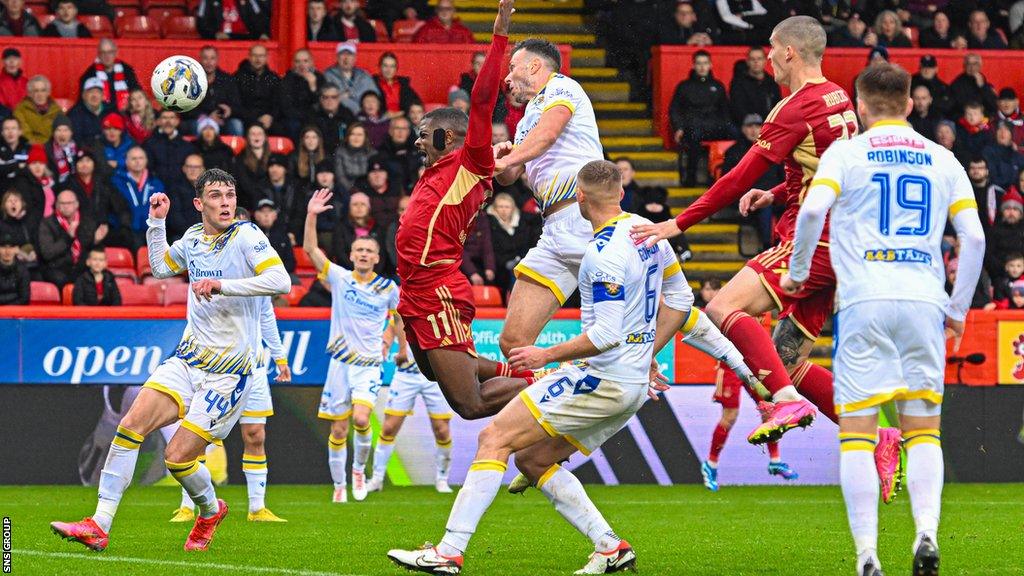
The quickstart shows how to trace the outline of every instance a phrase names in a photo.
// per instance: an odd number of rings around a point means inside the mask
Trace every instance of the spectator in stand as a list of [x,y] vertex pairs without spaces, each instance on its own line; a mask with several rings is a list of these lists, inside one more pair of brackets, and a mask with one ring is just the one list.
[[[287,157],[279,154],[272,154],[268,162],[267,178],[259,192],[260,199],[257,203],[257,208],[263,200],[272,200],[276,208],[283,211],[284,216],[277,219],[290,230],[291,226],[290,218],[296,207],[303,199],[305,186],[301,186],[289,175],[290,162]],[[300,208],[305,211],[305,203]],[[311,171],[315,174],[315,166]]]
[[726,140],[734,138],[734,132],[729,117],[729,104],[724,85],[713,76],[710,53],[699,49],[693,56],[693,66],[688,78],[677,85],[670,106],[670,117],[674,141],[681,146],[686,155],[685,173],[681,168],[680,176],[684,186],[695,186],[698,160],[702,152],[701,141],[706,140]]
[[324,0],[309,0],[307,6],[307,41],[336,42],[341,40],[337,23],[328,16],[326,4]]
[[356,120],[355,116],[348,109],[341,105],[341,90],[336,86],[327,82],[321,89],[318,99],[318,103],[311,115],[307,120],[306,124],[313,125],[319,129],[323,137],[325,150],[333,156],[334,152],[338,147],[343,137],[348,125]]
[[722,287],[721,281],[717,279],[707,279],[701,284],[701,288],[695,296],[693,306],[700,308],[705,308],[710,301],[715,297]]
[[52,213],[55,200],[55,180],[48,167],[48,160],[43,145],[31,145],[28,155],[26,168],[15,180],[14,185],[21,193],[31,213],[38,219],[49,217]]
[[1018,151],[1016,145],[1013,141],[1013,127],[1009,122],[1001,121],[996,124],[994,141],[983,148],[982,154],[988,164],[991,178],[995,184],[1005,189],[1018,183],[1018,175],[1024,167],[1024,154]]
[[131,230],[134,241],[134,248],[146,245],[146,231],[148,227],[146,223],[149,211],[149,199],[153,194],[165,192],[164,184],[147,170],[148,161],[144,148],[136,145],[129,150],[126,156],[125,168],[117,171],[113,177],[113,185],[121,194],[126,201],[132,217],[131,224]]
[[372,18],[383,20],[390,28],[395,21],[400,19],[413,20],[421,19],[427,15],[431,14],[431,10],[427,0],[367,0],[365,3],[367,15]]
[[716,0],[715,4],[723,27],[720,36],[722,44],[733,45],[762,45],[767,44],[768,34],[772,26],[768,20],[768,10],[757,0],[745,0],[740,2],[724,0]]
[[104,244],[128,247],[133,246],[133,240],[130,236],[131,216],[124,198],[113,186],[106,174],[102,172],[102,164],[97,163],[92,149],[82,147],[75,154],[75,175],[68,181],[67,186],[76,193],[81,210],[97,223],[98,228],[106,227],[107,231]]
[[492,203],[486,209],[491,230],[491,238],[495,261],[495,273],[494,284],[507,294],[515,281],[513,269],[539,239],[542,225],[539,215],[520,211],[514,199],[510,194],[502,192],[495,195]]
[[143,144],[152,134],[156,126],[156,117],[152,105],[143,89],[133,89],[130,94],[127,107],[122,112],[128,134],[136,143]]
[[362,96],[368,92],[376,93],[378,89],[371,75],[366,71],[355,66],[356,56],[358,48],[355,42],[348,41],[339,43],[336,48],[337,63],[325,70],[324,74],[326,81],[338,87],[341,92],[341,104],[356,116],[360,111],[360,104]]
[[103,146],[104,155],[108,165],[115,170],[124,168],[127,151],[136,144],[125,132],[125,123],[123,117],[114,111],[103,118],[101,125],[103,134],[99,142]]
[[[986,266],[991,278],[996,279],[995,284],[999,285],[998,278],[1002,277],[1014,281],[1020,278],[1021,272],[1016,265],[1017,261],[1024,250],[1024,221],[1022,221],[1022,214],[1024,199],[1014,188],[1013,189],[1006,193],[1000,205],[1000,221],[992,228],[987,249]],[[1007,265],[1011,260],[1015,265],[1012,272]]]
[[[742,127],[742,137],[726,150],[722,167],[722,172],[727,173],[738,165],[745,154],[754,145],[764,121],[761,116],[752,114],[745,117]],[[773,207],[769,206],[743,216],[745,223],[752,226],[756,229],[763,248],[768,249],[772,244],[772,229]],[[781,165],[774,165],[756,181],[753,188],[769,190],[783,181],[784,175]]]
[[764,118],[781,99],[781,92],[779,87],[772,76],[766,73],[766,54],[763,48],[753,47],[748,50],[744,66],[734,75],[730,85],[729,96],[732,119],[736,126],[741,126],[744,119],[752,113]]
[[[972,299],[970,307],[974,309],[992,310],[996,309],[996,304],[992,302],[992,285],[988,274],[983,271]],[[952,258],[946,264],[946,280],[945,290],[947,294],[951,294],[954,283],[955,284],[958,267],[958,258]]]
[[403,194],[400,184],[393,181],[381,156],[377,155],[370,159],[366,176],[356,181],[354,189],[365,193],[369,196],[371,205],[371,216],[377,223],[378,227],[386,229],[397,220],[397,214],[398,202]]
[[381,98],[376,92],[368,92],[362,95],[360,104],[361,110],[357,117],[360,122],[364,125],[370,145],[378,149],[386,140],[390,124],[390,120],[384,112]]
[[196,108],[182,114],[183,123],[180,129],[186,133],[194,133],[196,122],[200,116],[210,116],[220,127],[220,132],[226,135],[240,136],[244,134],[244,126],[242,121],[236,114],[240,109],[241,105],[238,87],[232,75],[219,68],[219,54],[216,48],[208,45],[200,48],[199,61],[207,76],[207,94]]
[[425,43],[444,44],[475,43],[472,31],[464,25],[457,19],[454,0],[439,0],[435,8],[435,16],[425,22],[415,34],[413,42],[417,44]]
[[258,191],[263,185],[267,176],[267,168],[271,154],[267,142],[267,134],[262,124],[252,124],[246,132],[246,145],[244,149],[234,160],[234,170],[230,172],[236,177],[237,183],[238,204],[247,209],[255,208]]
[[29,37],[40,36],[42,33],[42,29],[38,22],[29,11],[24,9],[25,4],[25,0],[5,0],[0,11],[0,36],[24,36]]
[[448,105],[468,115],[470,107],[470,97],[468,93],[460,89],[453,87],[448,94]]
[[991,182],[987,162],[982,156],[974,156],[968,163],[967,171],[979,209],[982,225],[988,239],[991,230],[998,220],[999,214],[998,210],[1006,190]]
[[933,17],[931,27],[922,30],[919,37],[919,45],[922,48],[935,49],[946,49],[951,48],[955,35],[952,30],[949,16],[943,11],[936,11]]
[[[383,235],[385,230],[378,226],[370,214],[370,199],[365,193],[357,191],[351,194],[348,203],[348,213],[341,220],[335,228],[332,240],[332,251],[337,264],[351,270],[352,264],[349,255],[351,244],[356,238],[369,237],[374,238],[383,247]],[[383,261],[377,265],[376,270],[379,274],[383,269]]]
[[969,31],[967,36],[968,48],[973,50],[982,49],[994,49],[999,50],[1008,48],[1006,41],[995,31],[991,30],[991,23],[988,16],[985,11],[979,9],[971,12],[968,23]]
[[19,121],[15,118],[5,118],[0,126],[0,186],[5,186],[13,180],[21,170],[25,168],[27,160],[30,144],[22,134]]
[[934,137],[936,127],[938,123],[942,118],[933,108],[933,98],[927,86],[923,85],[919,85],[914,87],[911,93],[913,104],[913,109],[907,119],[916,132],[930,139]]
[[356,180],[365,176],[368,171],[369,159],[376,154],[376,150],[370,145],[365,127],[362,122],[356,122],[349,125],[345,140],[335,153],[334,160],[335,168],[334,172],[337,184],[346,192],[351,190]]
[[386,256],[387,262],[385,266],[385,270],[388,275],[393,275],[396,271],[398,261],[396,243],[396,235],[401,219],[405,213],[411,200],[410,196],[404,195],[399,199],[397,210],[397,217],[386,230],[385,235],[385,245],[383,249],[383,256]]
[[317,103],[319,91],[326,83],[324,76],[316,70],[311,53],[305,49],[300,49],[294,53],[291,69],[283,76],[280,87],[282,102],[288,104],[281,107],[281,114],[287,135],[294,141],[298,140],[299,132],[307,118]]
[[411,81],[407,76],[397,76],[398,66],[398,60],[393,52],[384,52],[379,59],[379,74],[372,76],[384,101],[384,109],[388,118],[393,118],[404,116],[406,110],[412,103],[422,103],[421,98],[411,86]]
[[219,127],[215,121],[208,117],[201,117],[197,124],[197,138],[195,148],[202,157],[204,166],[208,168],[217,168],[230,171],[235,161],[232,148],[221,140],[219,134]]
[[954,105],[949,86],[938,77],[938,66],[936,58],[932,55],[925,55],[920,58],[919,65],[919,71],[912,78],[912,89],[917,86],[926,86],[933,100],[932,107],[939,116],[947,117],[951,115]]
[[869,33],[867,29],[867,25],[862,18],[859,12],[853,12],[846,21],[846,27],[835,30],[828,37],[828,46],[833,47],[863,47],[867,46],[865,40]]
[[249,50],[247,60],[241,62],[235,74],[235,79],[238,89],[240,104],[238,109],[233,111],[235,116],[248,125],[258,122],[269,131],[280,114],[280,77],[268,68],[268,53],[266,47],[254,44]]
[[14,109],[22,99],[27,96],[27,87],[28,79],[22,68],[22,60],[20,51],[16,48],[8,47],[2,51],[3,68],[0,72],[0,105],[10,111]]
[[355,42],[377,42],[377,36],[373,25],[359,14],[360,4],[358,0],[341,0],[336,26],[339,32],[339,40]]
[[117,58],[118,50],[116,43],[107,37],[99,40],[97,56],[93,64],[88,67],[79,79],[80,92],[83,91],[86,81],[91,78],[98,78],[103,84],[104,100],[118,110],[124,110],[127,106],[131,90],[141,88],[134,70],[130,65]]
[[72,126],[70,120],[64,114],[59,114],[54,121],[52,131],[52,136],[44,145],[48,160],[48,167],[59,183],[65,183],[74,173],[74,160],[77,150],[77,146],[73,138]]
[[963,110],[964,105],[970,102],[976,102],[982,104],[986,113],[994,113],[996,109],[996,94],[992,85],[988,83],[982,72],[982,59],[980,55],[974,54],[969,54],[964,57],[964,72],[957,77],[950,86],[950,91],[955,110],[959,111]]
[[85,261],[89,251],[94,245],[103,241],[107,232],[106,228],[99,228],[96,223],[88,214],[81,211],[77,197],[72,190],[65,189],[57,195],[55,211],[41,222],[39,232],[39,250],[43,280],[54,283],[59,288],[75,279],[85,269]]
[[[471,69],[467,72],[463,72],[460,76],[458,87],[468,94],[472,93],[472,89],[482,67],[486,54],[483,52],[475,52],[472,57],[471,62]],[[507,114],[507,105],[505,90],[501,90],[499,94],[492,117],[492,122],[501,122]],[[403,107],[407,114],[414,108],[422,111],[422,104],[418,99],[407,106]],[[418,121],[413,121],[414,126],[418,126]]]
[[1020,112],[1018,96],[1014,88],[1006,87],[999,92],[995,120],[1009,123],[1013,131],[1013,141],[1018,146],[1024,145],[1024,116]]
[[407,111],[407,117],[410,123],[414,128],[418,128],[425,114],[425,109],[422,104],[414,103],[409,108]]
[[959,162],[966,168],[970,158],[969,152],[957,138],[957,127],[951,120],[940,120],[936,125],[934,141],[951,151]]
[[386,165],[389,173],[393,179],[405,193],[410,193],[417,180],[418,169],[423,165],[421,157],[415,146],[409,121],[403,117],[398,117],[391,120],[387,137],[379,150],[380,158]]
[[713,44],[716,33],[712,27],[700,21],[692,3],[681,1],[676,3],[672,18],[664,20],[657,29],[655,45],[682,45],[709,46]]
[[200,0],[195,13],[197,28],[202,38],[222,40],[232,39],[237,40],[268,40],[270,31],[270,2],[266,0]]
[[[256,208],[252,214],[254,222],[268,238],[271,245],[281,258],[282,262],[289,274],[294,274],[296,263],[292,242],[290,238],[284,221],[279,218],[279,209],[272,199],[264,198],[258,201]],[[293,277],[293,284],[297,283],[297,277]]]
[[20,249],[18,240],[12,235],[0,233],[0,305],[28,305],[30,300],[30,274],[24,263],[17,259]]
[[957,122],[957,139],[962,142],[965,148],[974,154],[980,153],[986,146],[994,141],[993,131],[982,105],[977,102],[968,102],[963,109],[963,115]]
[[[1022,277],[1024,273],[1024,254],[1017,252],[1008,252],[1002,254],[1001,262],[1002,266],[996,275],[989,271],[989,275],[993,278],[993,300],[996,304],[996,309],[1011,309],[1011,300],[1014,295],[1015,288],[1024,289],[1024,281]],[[1018,207],[1016,213],[1013,217],[1017,219],[1013,227],[1020,228],[1020,210]],[[1019,238],[1024,230],[1017,229],[1016,233]],[[1012,309],[1019,309],[1023,303],[1019,302]],[[995,255],[990,253],[991,259],[996,260]]]
[[103,246],[95,246],[89,250],[86,260],[86,269],[75,280],[72,294],[73,304],[77,306],[120,306],[122,302],[120,292],[114,276],[107,268],[107,257]]
[[51,83],[47,77],[40,75],[35,75],[27,82],[27,95],[16,107],[13,114],[19,121],[25,136],[31,144],[41,144],[45,142],[51,137],[53,121],[62,110],[51,97]]
[[496,262],[491,235],[491,229],[488,217],[481,208],[466,237],[464,244],[464,255],[459,269],[469,280],[471,284],[477,286],[492,285],[496,277]]
[[[630,206],[622,209],[635,213],[651,220],[656,223],[665,221],[671,217],[670,210],[667,204],[668,192],[664,187],[643,187],[638,185],[635,180],[635,172],[631,158],[623,156],[615,160],[622,180],[622,184],[625,194],[620,206]],[[685,235],[680,235],[669,240],[677,254],[684,262],[692,257]]]
[[887,48],[909,48],[913,47],[908,36],[905,34],[902,23],[898,15],[893,10],[883,10],[876,17],[873,30],[875,42],[870,45],[879,46],[883,46]]
[[67,112],[72,124],[72,128],[77,140],[81,144],[90,144],[102,137],[102,119],[108,114],[115,111],[112,106],[105,102],[103,98],[103,82],[94,77],[88,79],[83,86],[83,90],[80,100]]
[[195,197],[195,183],[205,170],[205,166],[201,155],[196,152],[186,157],[181,169],[183,177],[173,185],[168,185],[167,191],[171,204],[167,218],[168,240],[180,238],[188,228],[201,222],[201,213],[196,210],[192,201]]
[[75,0],[59,0],[56,4],[56,19],[43,29],[41,36],[49,37],[72,38],[91,38],[92,34],[85,25],[78,21],[78,8]]
[[20,261],[25,263],[28,267],[33,268],[37,267],[37,255],[36,248],[40,218],[32,213],[21,192],[17,189],[11,188],[6,191],[0,199],[0,236],[11,236],[20,248],[16,257]]
[[165,185],[169,190],[178,187],[184,179],[181,168],[188,156],[196,152],[196,146],[185,140],[179,131],[180,119],[176,112],[166,109],[161,109],[156,121],[157,130],[144,144],[153,172]]
[[347,211],[347,204],[350,193],[348,189],[343,190],[336,184],[332,163],[327,160],[317,165],[315,171],[316,183],[306,186],[297,186],[297,200],[294,205],[289,220],[293,243],[300,244],[303,236],[303,229],[306,213],[306,208],[310,199],[315,191],[326,188],[333,191],[334,195],[330,203],[333,209],[321,215],[317,223],[318,234],[328,247],[332,245],[333,234],[343,212]]
[[324,148],[323,138],[317,127],[309,126],[302,130],[297,148],[292,157],[292,172],[298,181],[303,182],[306,187],[315,183],[315,175],[316,165],[329,157]]

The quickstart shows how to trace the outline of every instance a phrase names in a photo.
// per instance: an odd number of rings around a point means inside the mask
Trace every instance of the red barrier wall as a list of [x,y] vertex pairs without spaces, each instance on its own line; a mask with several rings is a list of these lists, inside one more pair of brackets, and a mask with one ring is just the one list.
[[[686,46],[658,46],[653,48],[652,68],[654,76],[653,92],[656,130],[663,138],[668,149],[673,146],[669,136],[669,107],[674,90],[678,83],[688,77],[691,69],[692,55],[699,48]],[[984,73],[997,92],[1004,87],[1014,87],[1019,93],[1024,87],[1024,77],[1020,69],[1024,54],[1020,51],[993,51],[985,50],[976,52],[982,55]],[[939,65],[939,77],[949,84],[963,71],[963,57],[971,51],[915,49],[890,49],[890,61],[899,64],[912,73],[918,72],[920,56],[927,54],[935,55]],[[826,77],[851,92],[856,75],[862,70],[867,61],[868,49],[828,48],[823,61],[823,71]],[[707,49],[712,55],[713,73],[728,89],[732,76],[734,63],[745,58],[748,49],[744,47],[715,47]],[[784,96],[789,90],[783,89]]]

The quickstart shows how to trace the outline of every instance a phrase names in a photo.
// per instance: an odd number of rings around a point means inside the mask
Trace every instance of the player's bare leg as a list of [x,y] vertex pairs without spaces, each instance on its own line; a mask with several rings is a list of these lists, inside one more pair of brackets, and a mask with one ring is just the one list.
[[210,441],[182,425],[178,430],[165,450],[165,463],[168,469],[187,492],[198,508],[199,514],[185,544],[185,551],[202,551],[207,549],[219,524],[228,513],[227,504],[217,498],[209,470],[199,462],[199,457],[204,455]]
[[339,419],[332,420],[328,444],[329,467],[334,488],[331,502],[338,503],[347,503],[347,491],[346,468],[348,453],[347,442],[349,423],[347,414]]
[[372,432],[370,423],[371,407],[361,403],[355,403],[353,407],[352,425],[354,430],[354,443],[352,471],[352,479],[353,483],[352,490],[353,497],[357,502],[365,499],[367,494],[365,466],[370,454],[372,442]]
[[267,487],[268,465],[265,447],[266,431],[266,423],[242,423],[240,426],[244,447],[242,462],[243,472],[246,478],[248,498],[249,502],[247,520],[261,522],[287,522],[268,509],[265,504],[265,496]]
[[499,339],[499,347],[506,358],[512,348],[533,345],[545,325],[559,308],[561,304],[551,289],[526,276],[520,276],[515,283],[509,298],[506,318]]
[[78,542],[95,551],[103,551],[110,541],[108,535],[121,498],[131,482],[138,458],[139,449],[147,434],[179,419],[179,406],[170,396],[154,389],[142,388],[128,412],[120,421],[99,479],[97,508],[94,515],[77,522],[51,522],[51,531],[67,540]]
[[[531,382],[527,379],[502,377],[492,378],[480,383],[477,368],[477,359],[466,352],[441,348],[425,351],[424,355],[446,399],[456,413],[461,417],[468,420],[495,415]],[[411,346],[419,366],[423,367],[416,346]]]
[[877,553],[878,509],[879,485],[875,468],[874,457],[878,431],[878,413],[856,416],[844,416],[840,418],[840,481],[857,556],[857,574],[875,574],[871,567],[880,572],[881,566]]
[[[901,413],[900,419],[907,450],[907,469],[908,489],[916,530],[914,546],[913,576],[937,576],[939,572],[939,558],[937,532],[941,506],[941,496],[944,480],[944,470],[940,430],[941,416],[912,416]],[[925,400],[912,401],[923,405]]]

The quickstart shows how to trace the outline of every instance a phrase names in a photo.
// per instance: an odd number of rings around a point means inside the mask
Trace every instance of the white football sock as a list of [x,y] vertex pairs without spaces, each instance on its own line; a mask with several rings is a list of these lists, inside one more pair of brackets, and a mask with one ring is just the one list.
[[875,560],[876,567],[880,567],[877,558],[877,544],[879,481],[874,458],[874,450],[877,440],[877,435],[853,433],[840,433],[840,478],[850,529],[854,540],[858,561],[858,572],[868,560]]
[[200,516],[208,518],[213,516],[220,510],[209,470],[197,460],[185,463],[165,462],[169,470],[187,492],[199,509]]
[[176,432],[180,426],[180,421],[178,421],[160,428],[159,431],[166,444],[169,444],[171,439]]
[[184,488],[182,488],[182,496],[181,501],[180,508],[194,509],[195,505]]
[[507,464],[496,460],[475,460],[470,467],[462,487],[459,491],[447,522],[445,534],[437,548],[440,554],[447,556],[463,555],[480,520],[493,501],[500,487]]
[[443,443],[436,441],[437,451],[435,458],[436,474],[435,481],[447,481],[449,476],[452,447],[452,439],[450,438]]
[[343,438],[337,439],[332,434],[329,438],[329,467],[335,488],[342,488],[346,486],[346,467],[348,454],[347,449],[347,438]]
[[109,532],[121,498],[132,480],[138,458],[139,449],[144,441],[144,437],[122,426],[118,426],[115,436],[112,442],[99,480],[98,491],[98,498],[96,510],[92,518],[104,532]]
[[803,396],[799,394],[793,385],[788,385],[773,394],[772,400],[776,402],[791,401],[799,400],[803,399]]
[[395,447],[395,438],[387,436],[381,435],[378,440],[374,453],[373,460],[374,461],[372,478],[375,480],[383,480],[386,473],[387,466]]
[[249,512],[257,512],[265,507],[265,496],[268,472],[267,457],[266,455],[243,454],[242,463],[243,472],[246,478],[248,498],[249,502]]
[[923,429],[905,432],[907,456],[907,473],[908,491],[917,534],[914,546],[915,550],[922,536],[929,536],[937,546],[937,530],[939,522],[944,475],[943,457],[939,429]]
[[372,436],[372,430],[369,424],[364,429],[357,426],[353,426],[354,430],[354,449],[353,462],[352,466],[353,470],[363,471],[369,456],[371,450]]
[[618,547],[620,540],[612,530],[610,526],[589,498],[583,486],[573,474],[556,464],[547,470],[537,482],[537,487],[549,500],[566,520],[580,532],[592,540],[597,552],[607,552]]

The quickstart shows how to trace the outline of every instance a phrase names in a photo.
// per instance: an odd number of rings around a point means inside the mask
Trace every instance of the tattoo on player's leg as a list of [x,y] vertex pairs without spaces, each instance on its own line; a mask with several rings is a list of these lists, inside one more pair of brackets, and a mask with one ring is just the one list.
[[801,357],[802,348],[805,342],[806,337],[800,329],[788,317],[780,319],[773,334],[773,340],[777,351],[783,363],[787,368],[791,369],[797,365]]

